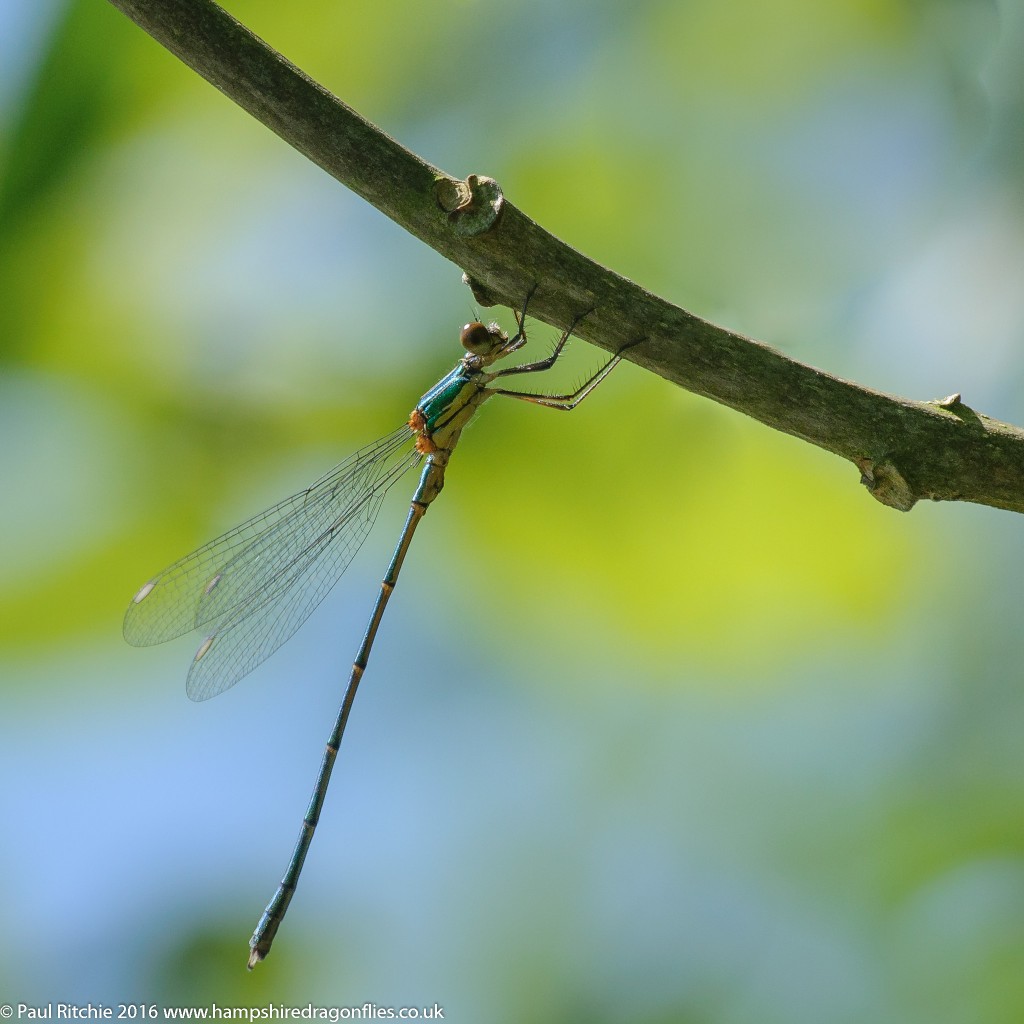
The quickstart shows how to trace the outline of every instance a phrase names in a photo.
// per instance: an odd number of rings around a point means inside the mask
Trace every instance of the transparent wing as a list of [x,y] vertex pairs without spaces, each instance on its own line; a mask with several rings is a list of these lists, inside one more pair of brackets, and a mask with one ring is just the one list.
[[208,633],[189,672],[188,693],[197,700],[222,692],[264,660],[293,634],[345,571],[369,531],[388,488],[423,457],[408,446],[413,432],[406,426],[359,451],[304,490],[232,530],[170,566],[140,589],[124,615],[125,640],[137,646],[156,644],[202,627]]
[[[285,580],[270,591],[216,624],[198,650],[188,673],[186,691],[192,700],[205,700],[227,689],[266,659],[297,630],[341,576],[368,533],[387,490],[386,486],[379,489],[336,529],[329,527],[298,555]],[[390,482],[418,460],[409,453]]]

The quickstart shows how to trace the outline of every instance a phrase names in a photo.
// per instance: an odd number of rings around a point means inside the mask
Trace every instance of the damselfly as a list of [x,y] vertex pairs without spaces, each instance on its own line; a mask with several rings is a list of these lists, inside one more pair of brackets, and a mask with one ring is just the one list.
[[292,897],[319,818],[345,726],[379,626],[418,524],[443,487],[446,466],[463,430],[486,399],[499,395],[567,411],[573,409],[606,377],[622,357],[622,349],[572,393],[551,395],[523,392],[494,385],[505,378],[546,371],[556,363],[580,317],[563,333],[548,358],[496,370],[486,368],[526,345],[526,304],[515,316],[518,332],[511,338],[495,323],[470,322],[461,329],[460,342],[466,351],[453,370],[422,396],[404,426],[351,456],[307,488],[186,556],[143,585],[131,601],[124,619],[124,638],[136,647],[160,643],[197,629],[205,633],[188,673],[186,691],[193,700],[205,700],[229,688],[267,658],[296,631],[342,575],[371,528],[386,492],[412,467],[424,463],[401,536],[384,577],[331,734],[324,753],[316,784],[289,864],[250,941],[249,969],[266,957]]

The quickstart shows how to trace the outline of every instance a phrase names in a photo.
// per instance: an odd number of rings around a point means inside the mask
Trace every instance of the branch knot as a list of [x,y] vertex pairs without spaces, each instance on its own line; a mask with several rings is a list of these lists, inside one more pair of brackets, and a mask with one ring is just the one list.
[[443,177],[437,179],[435,185],[435,195],[439,206],[446,214],[456,234],[465,237],[475,236],[487,233],[495,227],[500,217],[504,204],[504,197],[499,183],[493,178],[470,173],[464,181]]
[[893,461],[888,456],[877,462],[865,457],[854,460],[861,472],[861,483],[865,485],[872,496],[881,503],[907,513],[912,509],[917,500],[909,484]]

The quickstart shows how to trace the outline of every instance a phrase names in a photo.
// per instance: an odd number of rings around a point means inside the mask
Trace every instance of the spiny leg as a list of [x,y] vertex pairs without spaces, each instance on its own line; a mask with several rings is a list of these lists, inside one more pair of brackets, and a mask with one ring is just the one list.
[[517,332],[504,347],[499,358],[504,358],[527,344],[527,337],[525,327],[526,312],[529,304],[538,287],[536,281],[530,288],[524,301],[522,311],[512,310],[517,324]]
[[[561,336],[550,356],[534,362],[506,368],[500,370],[495,373],[495,377],[499,377],[525,373],[542,372],[553,367],[571,335],[580,321],[593,310],[589,310],[575,317],[567,330]],[[519,331],[525,345],[525,330],[521,323]],[[497,393],[507,393],[496,389]]]
[[[641,343],[644,339],[639,339],[623,346],[608,362],[572,393],[557,395],[550,395],[521,392],[498,388],[489,389],[495,394],[518,399],[558,410],[569,411],[574,409],[601,383],[621,360],[625,351]],[[566,332],[550,359],[552,364],[570,332]],[[511,369],[521,372],[534,372],[525,366]],[[539,364],[534,364],[537,370],[542,370],[550,367]]]

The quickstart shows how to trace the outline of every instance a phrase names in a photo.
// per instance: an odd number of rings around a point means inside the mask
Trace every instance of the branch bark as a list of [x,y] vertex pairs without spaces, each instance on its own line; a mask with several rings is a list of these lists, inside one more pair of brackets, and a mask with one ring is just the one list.
[[474,175],[461,182],[417,157],[315,82],[210,0],[109,0],[181,60],[312,161],[463,270],[482,304],[518,306],[534,283],[540,283],[530,302],[530,314],[563,329],[582,311],[591,310],[574,333],[611,352],[644,337],[625,357],[690,391],[712,399],[853,462],[871,494],[885,505],[907,512],[919,499],[963,500],[1024,513],[1024,431],[974,412],[956,396],[924,403],[880,393],[792,360],[774,349],[703,320],[592,261],[542,228],[503,197],[496,181]]

